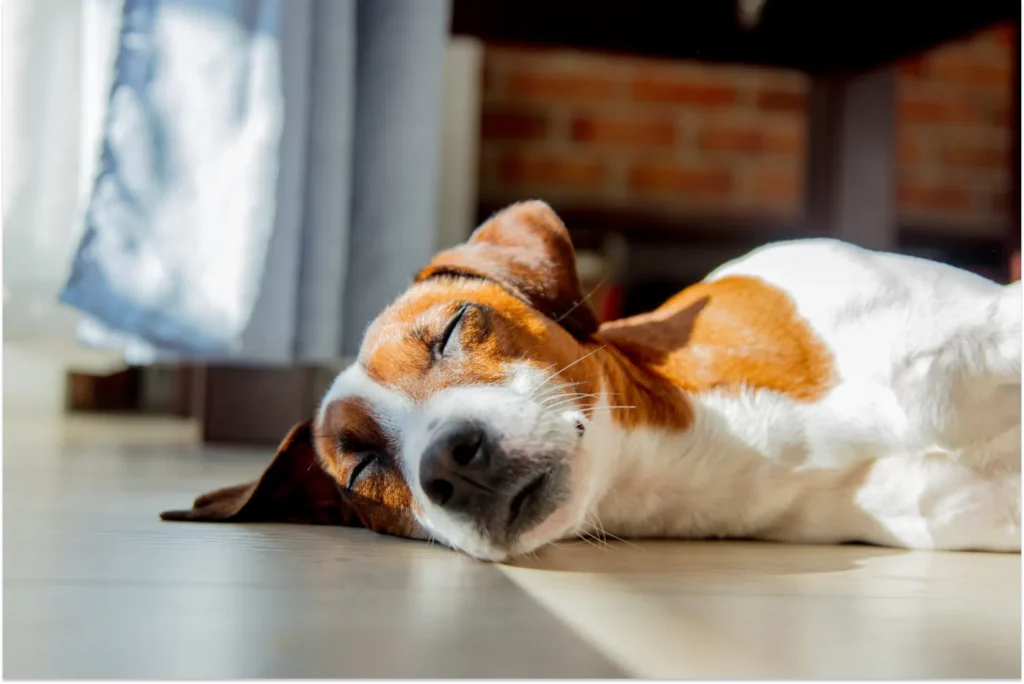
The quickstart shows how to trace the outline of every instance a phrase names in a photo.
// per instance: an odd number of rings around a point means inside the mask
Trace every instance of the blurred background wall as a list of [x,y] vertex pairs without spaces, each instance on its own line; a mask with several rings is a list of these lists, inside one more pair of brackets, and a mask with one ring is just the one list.
[[[526,196],[542,196],[559,205],[662,210],[668,215],[687,220],[695,215],[799,216],[804,207],[809,77],[797,71],[634,58],[568,50],[487,45],[484,49],[480,181],[482,201],[497,204]],[[963,235],[1002,235],[1009,199],[1012,121],[1014,25],[1006,23],[900,61],[897,67],[897,207],[900,222]]]

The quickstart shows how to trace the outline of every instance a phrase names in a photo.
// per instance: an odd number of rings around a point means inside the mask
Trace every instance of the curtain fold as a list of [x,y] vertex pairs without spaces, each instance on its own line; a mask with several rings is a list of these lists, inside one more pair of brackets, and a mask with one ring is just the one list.
[[83,233],[61,299],[89,316],[82,333],[90,342],[121,347],[140,360],[180,357],[225,361],[280,363],[328,361],[353,354],[370,319],[402,289],[435,249],[435,221],[444,55],[448,29],[448,0],[124,0],[120,40],[104,128],[101,162],[85,214]]

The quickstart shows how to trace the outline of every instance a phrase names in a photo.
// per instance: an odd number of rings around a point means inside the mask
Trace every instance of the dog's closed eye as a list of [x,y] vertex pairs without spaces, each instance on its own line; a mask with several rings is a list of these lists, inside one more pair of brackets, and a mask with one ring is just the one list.
[[462,304],[447,324],[441,336],[437,338],[433,346],[433,351],[435,359],[439,359],[458,351],[460,347],[460,337],[458,333],[460,332],[461,324],[465,317],[466,313],[470,308],[470,304]]
[[379,453],[372,451],[360,454],[358,462],[351,472],[345,486],[346,490],[350,491],[357,487],[362,479],[372,474],[374,468],[378,465],[379,459]]
[[344,432],[337,437],[337,445],[339,452],[354,455],[357,460],[349,475],[344,487],[345,490],[351,491],[363,480],[372,474],[381,463],[381,450],[373,443],[361,438],[355,434]]

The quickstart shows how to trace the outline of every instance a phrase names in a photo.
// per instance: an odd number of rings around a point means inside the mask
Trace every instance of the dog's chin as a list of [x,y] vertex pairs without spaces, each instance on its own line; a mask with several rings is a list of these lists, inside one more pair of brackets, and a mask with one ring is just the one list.
[[574,507],[570,502],[559,507],[540,524],[518,538],[504,560],[513,560],[517,557],[533,553],[548,545],[571,536],[581,527],[582,517],[574,512]]
[[[461,539],[457,542],[444,540],[449,546],[478,560],[486,562],[507,562],[535,552],[552,543],[569,536],[572,529],[579,526],[574,520],[570,507],[564,505],[554,510],[544,521],[538,525],[505,543],[497,543],[485,537],[480,536],[475,539]],[[462,535],[452,535],[457,538]]]

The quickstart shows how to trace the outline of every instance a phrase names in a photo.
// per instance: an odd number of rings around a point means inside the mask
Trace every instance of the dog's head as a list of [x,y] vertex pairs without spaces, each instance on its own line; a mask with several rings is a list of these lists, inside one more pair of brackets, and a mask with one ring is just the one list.
[[[415,283],[368,327],[357,361],[337,377],[308,428],[322,472],[315,475],[337,485],[336,498],[324,504],[349,511],[340,523],[362,525],[400,536],[431,537],[481,559],[501,560],[563,537],[580,528],[595,492],[592,458],[588,457],[588,415],[601,394],[600,373],[591,354],[600,348],[592,339],[598,324],[581,291],[572,244],[563,223],[545,203],[528,201],[508,208],[477,229],[467,243],[439,254],[417,277]],[[292,499],[310,497],[310,487],[300,483]],[[283,448],[276,461],[300,462]],[[327,488],[317,487],[317,496],[326,497]],[[246,500],[254,494],[239,490]],[[201,519],[225,519],[209,514]]]

